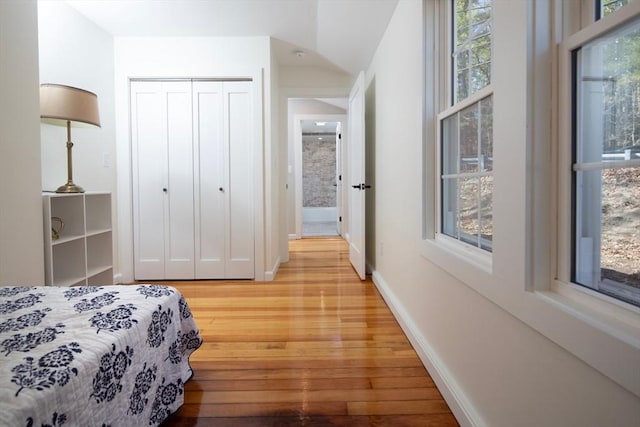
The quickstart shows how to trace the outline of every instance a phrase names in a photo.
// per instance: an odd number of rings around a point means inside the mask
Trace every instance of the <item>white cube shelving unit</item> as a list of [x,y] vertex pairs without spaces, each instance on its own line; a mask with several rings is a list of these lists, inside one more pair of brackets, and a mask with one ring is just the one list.
[[[111,194],[106,192],[88,192],[86,193],[67,194],[45,193],[43,197],[45,248],[45,285],[56,286],[105,285],[113,284],[112,226],[111,219]],[[52,217],[60,217],[65,224],[57,240],[53,238],[52,227]]]

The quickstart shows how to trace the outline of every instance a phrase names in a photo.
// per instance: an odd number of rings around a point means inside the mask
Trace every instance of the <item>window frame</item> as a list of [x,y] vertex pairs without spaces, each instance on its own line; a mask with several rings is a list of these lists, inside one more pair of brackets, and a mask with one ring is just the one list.
[[[443,232],[443,227],[444,203],[442,187],[443,173],[443,143],[442,139],[443,135],[443,122],[447,119],[467,108],[476,105],[483,100],[493,96],[494,92],[492,83],[461,101],[445,109],[438,114],[436,120],[436,157],[438,174],[437,178],[436,193],[437,207],[435,240],[442,242],[454,249],[456,245],[460,245],[462,250],[476,262],[487,266],[491,266],[491,256],[492,252],[449,235]],[[493,168],[488,175],[493,177]]]
[[[616,25],[608,30],[601,32],[590,40],[577,40],[578,47],[571,51],[571,85],[572,133],[571,138],[572,162],[572,224],[570,281],[622,301],[628,301],[632,307],[639,307],[637,292],[632,287],[620,292],[617,285],[624,286],[622,283],[600,278],[603,266],[601,261],[602,251],[606,246],[605,230],[599,210],[604,201],[602,192],[591,190],[586,194],[582,182],[595,183],[595,178],[590,172],[600,173],[629,168],[640,170],[640,159],[614,159],[605,160],[601,153],[596,157],[586,154],[595,148],[585,126],[596,121],[588,118],[590,114],[597,114],[596,118],[605,113],[598,106],[602,103],[604,95],[600,93],[596,107],[590,99],[591,90],[582,86],[595,82],[595,90],[598,94],[603,81],[590,76],[601,75],[602,71],[583,71],[583,58],[590,58],[589,53],[581,54],[582,50],[591,44],[591,40],[600,40],[612,32],[618,32],[630,24],[635,25],[635,33],[638,34],[638,20],[640,16],[636,16],[625,23]],[[607,182],[602,174],[595,184],[603,188]],[[597,150],[603,151],[602,141],[599,141]],[[593,131],[601,130],[604,138],[605,129],[598,127]],[[613,81],[609,77],[606,82]],[[599,20],[596,12],[595,19]],[[637,296],[628,296],[635,293]]]
[[558,163],[557,169],[558,179],[557,211],[558,219],[557,263],[555,281],[553,289],[567,295],[571,295],[570,288],[595,298],[600,301],[636,313],[640,313],[640,308],[613,297],[608,296],[582,285],[572,282],[572,270],[574,266],[573,252],[572,248],[574,236],[573,223],[573,177],[575,160],[573,156],[575,119],[573,109],[574,96],[573,75],[573,56],[575,51],[589,42],[636,19],[640,19],[640,1],[635,1],[600,19],[596,20],[595,14],[591,23],[585,26],[583,21],[584,28],[568,36],[560,43],[559,50],[559,115],[557,153]]
[[[450,61],[453,41],[452,32],[452,1],[445,2],[424,0],[423,5],[423,82],[423,138],[419,145],[419,166],[422,178],[420,219],[421,233],[418,248],[422,257],[453,273],[456,278],[469,286],[474,287],[476,282],[487,284],[492,282],[493,254],[460,241],[441,233],[440,214],[441,205],[440,196],[440,171],[441,165],[440,122],[437,116],[450,109],[453,97],[452,84],[452,66]],[[428,58],[437,58],[437,61],[428,61]]]

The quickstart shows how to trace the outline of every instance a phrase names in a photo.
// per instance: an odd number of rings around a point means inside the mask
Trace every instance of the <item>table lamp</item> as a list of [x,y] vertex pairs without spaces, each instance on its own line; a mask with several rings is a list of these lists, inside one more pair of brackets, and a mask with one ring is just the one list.
[[40,116],[43,122],[67,127],[67,162],[68,176],[67,183],[59,187],[55,192],[60,193],[81,193],[85,191],[81,187],[73,183],[72,170],[72,158],[71,125],[72,121],[75,126],[92,125],[100,127],[100,123],[97,98],[96,94],[85,90],[69,86],[48,83],[40,85]]

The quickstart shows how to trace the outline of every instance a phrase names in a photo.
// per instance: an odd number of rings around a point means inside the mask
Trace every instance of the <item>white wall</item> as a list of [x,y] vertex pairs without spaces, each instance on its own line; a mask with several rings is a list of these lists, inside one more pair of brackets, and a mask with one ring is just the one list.
[[[38,1],[38,15],[40,83],[57,83],[81,88],[96,93],[98,98],[101,127],[72,127],[71,132],[73,146],[73,182],[88,191],[107,191],[112,193],[112,226],[116,235],[118,227],[117,215],[114,88],[113,84],[114,62],[113,37],[64,2]],[[41,124],[42,151],[42,188],[52,192],[67,181],[66,140],[66,127]],[[119,270],[117,242],[114,238],[114,270],[116,277]]]
[[265,181],[271,183],[271,159],[264,156],[271,156],[271,127],[264,124],[270,123],[271,104],[270,41],[268,37],[252,37],[218,38],[208,37],[186,38],[176,37],[160,38],[116,38],[114,42],[115,50],[115,73],[116,136],[118,168],[118,201],[120,264],[124,282],[133,280],[133,243],[131,189],[131,162],[129,106],[129,78],[224,78],[235,77],[252,78],[254,82],[254,112],[257,125],[254,130],[261,143],[256,148],[255,184],[256,200],[254,208],[256,213],[256,280],[263,280],[266,272],[273,268],[278,250],[269,250],[269,259],[265,258],[266,248],[272,248],[272,242],[265,239],[265,228],[273,218],[272,193],[263,192]]
[[[375,167],[376,197],[374,222],[376,245],[374,279],[410,337],[462,423],[492,426],[637,426],[640,421],[640,399],[533,328],[455,277],[457,270],[446,271],[421,255],[421,171],[423,62],[422,1],[400,1],[367,75],[368,84],[375,84]],[[508,166],[505,161],[524,162],[524,155],[504,157],[511,149],[523,154],[526,149],[527,73],[518,73],[508,83],[518,85],[508,96],[496,89],[495,122],[504,124],[496,136],[496,170],[500,153],[503,169],[496,176],[494,204],[496,226],[505,223],[500,230],[496,227],[496,250],[493,268],[494,288],[509,296],[512,288],[525,295],[524,260],[525,213],[524,184],[524,164]],[[513,21],[510,30],[527,27],[525,2],[500,2]],[[526,32],[520,37],[504,37],[496,43],[499,48],[526,40]],[[526,47],[521,45],[523,58],[510,58],[511,63],[526,68]],[[536,295],[527,295],[513,301],[535,306]],[[499,140],[508,137],[514,148],[498,148]],[[616,354],[606,354],[606,349],[599,349],[612,365],[616,363]],[[502,216],[508,206],[514,218]]]
[[43,221],[42,217],[40,133],[38,73],[37,7],[35,1],[12,1],[0,1],[0,180],[3,184],[2,197],[0,205],[0,285],[33,285],[44,284]]

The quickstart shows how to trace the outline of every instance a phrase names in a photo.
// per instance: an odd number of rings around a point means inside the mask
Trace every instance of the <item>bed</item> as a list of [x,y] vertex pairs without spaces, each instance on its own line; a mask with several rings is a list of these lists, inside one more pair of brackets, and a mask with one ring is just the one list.
[[125,286],[45,287],[0,287],[0,426],[135,426],[158,425],[181,406],[184,400],[184,383],[194,374],[189,363],[189,355],[201,345],[202,338],[184,298],[176,288],[156,285],[129,285]]

